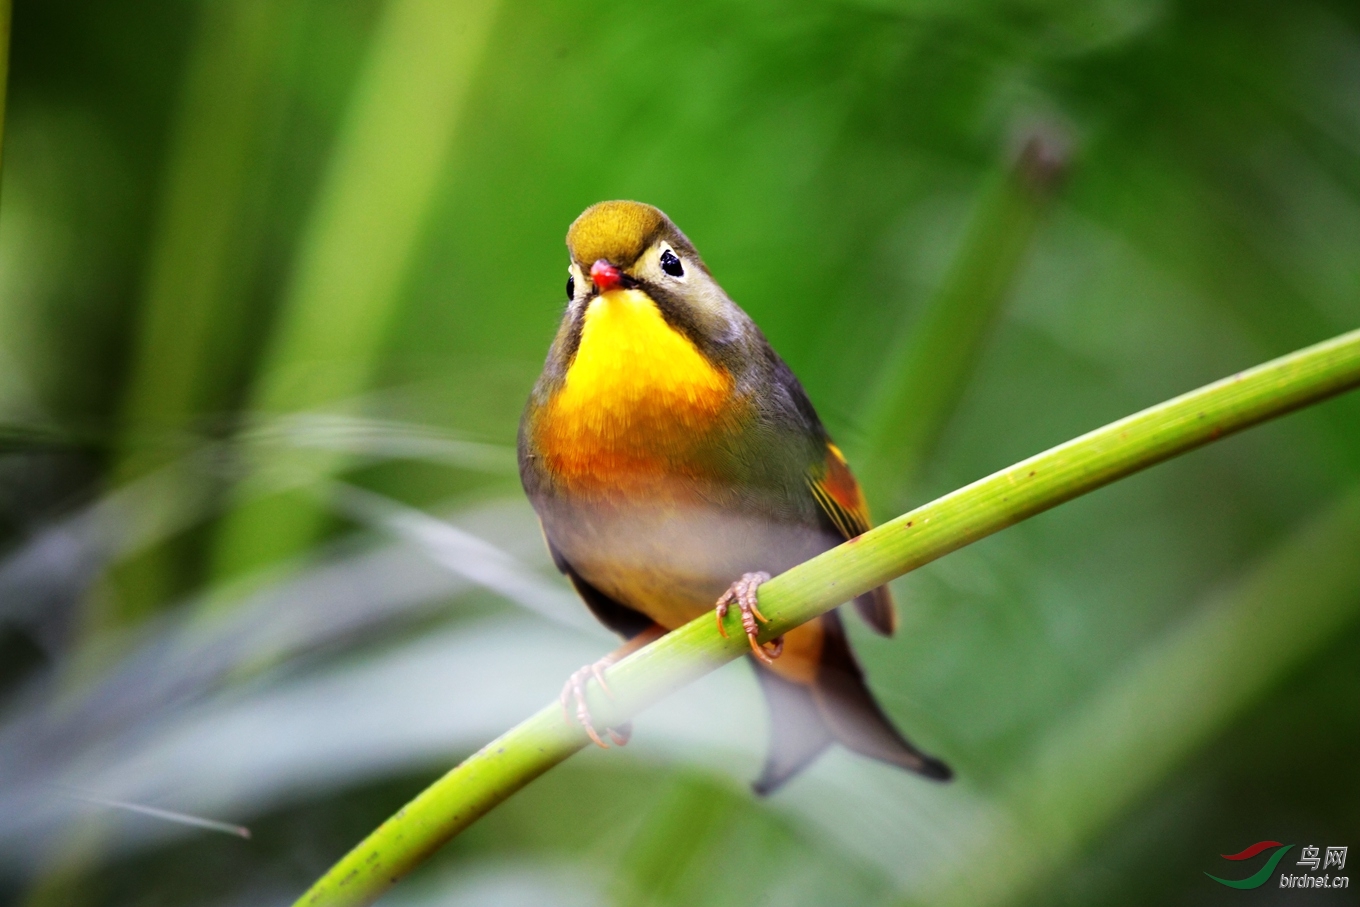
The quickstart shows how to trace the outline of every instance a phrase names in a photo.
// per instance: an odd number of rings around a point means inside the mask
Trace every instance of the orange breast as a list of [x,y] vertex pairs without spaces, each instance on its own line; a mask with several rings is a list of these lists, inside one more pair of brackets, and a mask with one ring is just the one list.
[[578,351],[561,387],[545,408],[536,425],[535,440],[547,467],[559,483],[575,491],[600,494],[654,486],[660,478],[703,478],[711,468],[715,434],[732,425],[737,415],[729,373],[708,361],[688,338],[667,324],[653,301],[639,290],[615,290],[597,297],[586,311]]

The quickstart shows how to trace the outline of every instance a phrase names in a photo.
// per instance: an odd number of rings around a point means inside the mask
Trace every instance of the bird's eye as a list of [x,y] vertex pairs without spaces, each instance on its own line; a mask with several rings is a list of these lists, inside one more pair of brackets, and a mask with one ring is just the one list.
[[684,270],[680,259],[671,249],[664,249],[660,257],[660,263],[662,270],[670,276],[678,278],[684,276]]
[[575,288],[574,275],[569,275],[566,285],[566,291],[567,299],[570,300],[574,299],[574,292]]

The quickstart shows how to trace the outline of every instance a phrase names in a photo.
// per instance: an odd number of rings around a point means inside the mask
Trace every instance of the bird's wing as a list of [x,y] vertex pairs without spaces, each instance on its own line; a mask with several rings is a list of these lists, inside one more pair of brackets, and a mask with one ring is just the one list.
[[842,536],[847,539],[860,535],[871,527],[867,506],[862,493],[841,452],[837,446],[828,442],[824,461],[808,471],[807,482],[819,504]]
[[[861,490],[840,450],[835,444],[827,442],[825,459],[807,472],[806,481],[829,526],[847,540],[870,530],[871,524],[867,504]],[[891,594],[886,585],[861,596],[855,600],[857,609],[871,627],[883,635],[891,635],[896,628],[896,614]]]
[[554,563],[567,578],[597,619],[609,629],[627,639],[631,639],[655,626],[655,622],[643,614],[619,602],[602,592],[580,576],[547,536],[545,531],[545,538]]

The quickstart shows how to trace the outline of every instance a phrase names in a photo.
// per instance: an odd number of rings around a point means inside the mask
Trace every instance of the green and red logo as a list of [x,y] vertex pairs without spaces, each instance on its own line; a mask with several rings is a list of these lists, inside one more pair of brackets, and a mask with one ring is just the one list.
[[1223,859],[1234,861],[1247,861],[1266,851],[1274,849],[1274,851],[1259,869],[1245,879],[1224,879],[1206,872],[1209,878],[1225,886],[1240,889],[1254,889],[1263,885],[1270,877],[1283,857],[1294,845],[1284,845],[1276,841],[1260,841],[1235,854],[1221,855]]

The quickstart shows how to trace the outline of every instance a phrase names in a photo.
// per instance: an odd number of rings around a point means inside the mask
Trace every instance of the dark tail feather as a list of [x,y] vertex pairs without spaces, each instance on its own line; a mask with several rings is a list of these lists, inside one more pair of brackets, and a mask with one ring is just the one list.
[[946,764],[920,751],[900,734],[881,710],[866,685],[836,611],[822,616],[824,632],[823,654],[815,684],[810,687],[785,680],[751,659],[769,706],[771,732],[768,756],[762,774],[752,787],[760,795],[771,793],[808,765],[835,741],[862,755],[904,768],[935,780],[946,781],[954,775]]
[[884,714],[866,685],[863,673],[850,647],[838,615],[832,611],[822,617],[824,632],[823,652],[813,696],[823,720],[836,741],[862,755],[904,768],[935,780],[945,781],[953,778],[953,772],[945,763],[920,751],[901,734]]
[[811,689],[779,677],[751,658],[757,678],[767,701],[770,718],[770,739],[766,763],[760,777],[753,785],[754,791],[762,796],[771,793],[804,768],[831,745],[833,737],[823,721]]
[[859,613],[870,627],[882,636],[892,636],[897,626],[897,615],[890,589],[885,585],[864,594],[855,599],[855,605]]

